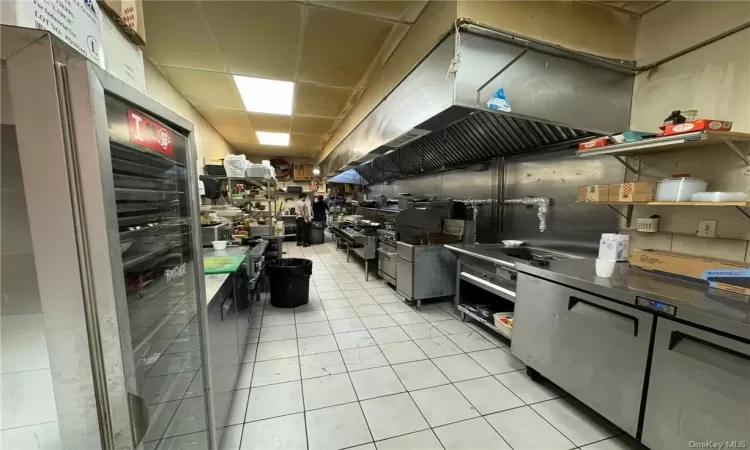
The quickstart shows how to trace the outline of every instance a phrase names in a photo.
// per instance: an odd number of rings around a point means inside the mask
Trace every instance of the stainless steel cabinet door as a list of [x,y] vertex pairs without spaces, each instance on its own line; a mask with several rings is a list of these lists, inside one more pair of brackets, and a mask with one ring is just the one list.
[[630,434],[636,436],[653,320],[653,315],[611,301],[524,274],[518,274],[514,329],[511,351],[514,355]]
[[377,248],[378,258],[378,269],[383,272],[387,275],[394,278],[396,277],[397,269],[397,262],[398,258],[396,252],[388,252],[382,248]]
[[411,262],[399,256],[397,262],[397,275],[396,279],[397,283],[397,290],[409,298],[413,298],[413,267]]
[[750,446],[750,344],[725,337],[666,319],[659,319],[656,332],[643,431],[642,442],[650,448],[655,449],[687,448],[690,442],[702,443],[744,441],[746,446]]

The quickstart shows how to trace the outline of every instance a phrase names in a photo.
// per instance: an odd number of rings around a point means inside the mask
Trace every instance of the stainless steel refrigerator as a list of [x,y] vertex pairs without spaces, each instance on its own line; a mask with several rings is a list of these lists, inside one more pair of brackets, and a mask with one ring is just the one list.
[[189,122],[112,76],[51,35],[41,31],[2,26],[2,61],[8,78],[10,103],[15,122],[40,294],[44,309],[54,391],[63,448],[178,448],[189,443],[199,448],[215,448],[217,439],[210,391],[211,381],[206,329],[207,317],[202,265],[194,133]]

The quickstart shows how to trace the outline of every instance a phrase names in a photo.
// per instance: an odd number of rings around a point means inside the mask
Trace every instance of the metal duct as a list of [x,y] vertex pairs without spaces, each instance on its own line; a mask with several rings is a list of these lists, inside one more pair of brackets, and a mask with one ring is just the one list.
[[[551,54],[461,30],[460,63],[457,73],[445,76],[449,66],[456,55],[453,36],[443,40],[321,163],[321,172],[329,174],[353,162],[359,163],[356,170],[369,181],[386,180],[427,173],[487,160],[495,157],[566,148],[593,135],[618,132],[628,128],[633,82],[633,75],[602,67],[600,61],[585,62],[578,54],[569,59],[557,49]],[[487,103],[501,87],[505,90],[512,108],[511,112],[499,112],[488,108]]]

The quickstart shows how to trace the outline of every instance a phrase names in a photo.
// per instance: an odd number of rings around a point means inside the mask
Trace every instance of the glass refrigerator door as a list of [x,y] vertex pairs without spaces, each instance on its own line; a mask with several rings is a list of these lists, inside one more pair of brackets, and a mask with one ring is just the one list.
[[200,250],[194,247],[191,240],[191,210],[188,195],[187,172],[188,138],[153,116],[118,98],[105,96],[115,204],[121,257],[136,389],[138,393],[141,411],[132,411],[143,418],[147,409],[148,421],[142,440],[146,448],[162,443],[166,449],[192,442],[200,448],[208,448],[208,425],[204,390],[203,361],[195,277],[194,256],[200,257]]
[[212,403],[205,394],[210,391],[209,357],[204,336],[206,313],[198,206],[196,162],[191,124],[90,62],[60,40],[44,32],[3,26],[1,51],[7,69],[10,100],[15,121],[41,305],[46,318],[45,327],[50,358],[51,379],[63,448],[137,448],[146,450],[173,448],[214,448]]

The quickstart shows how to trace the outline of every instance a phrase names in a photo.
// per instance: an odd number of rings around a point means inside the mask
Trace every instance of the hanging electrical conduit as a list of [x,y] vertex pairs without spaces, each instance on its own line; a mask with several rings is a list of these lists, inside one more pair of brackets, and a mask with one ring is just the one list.
[[[538,207],[537,216],[539,219],[539,231],[542,232],[546,231],[547,227],[547,215],[550,203],[550,199],[545,197],[524,197],[526,198],[506,199],[502,200],[502,204],[519,204]],[[473,207],[474,236],[476,236],[476,227],[478,215],[478,209],[476,206],[493,203],[497,200],[489,199],[479,199],[470,198],[461,200],[453,199],[457,201],[465,203]]]

